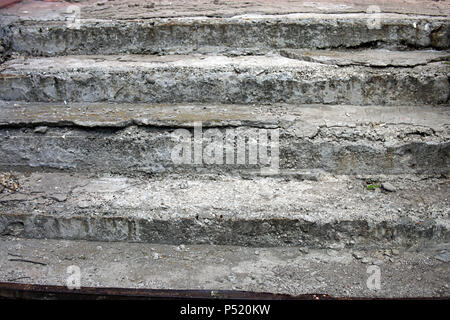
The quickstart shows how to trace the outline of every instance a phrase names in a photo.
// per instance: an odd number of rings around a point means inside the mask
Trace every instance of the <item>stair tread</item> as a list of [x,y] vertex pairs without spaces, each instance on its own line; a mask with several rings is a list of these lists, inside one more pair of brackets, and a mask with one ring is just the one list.
[[2,65],[2,74],[7,74],[22,71],[40,70],[50,72],[56,72],[64,70],[82,71],[83,70],[117,70],[135,68],[141,68],[134,71],[140,71],[146,69],[176,69],[187,68],[210,69],[226,69],[233,70],[237,67],[245,67],[259,69],[279,69],[290,68],[309,69],[315,67],[326,69],[333,69],[328,66],[279,56],[244,56],[230,57],[222,55],[136,55],[74,55],[51,57],[28,57],[13,59],[6,62]]
[[[156,289],[153,294],[169,296],[168,289],[189,290],[206,290],[217,299],[223,294],[217,290],[235,290],[234,295],[239,297],[242,291],[279,293],[294,295],[315,293],[326,294],[336,297],[404,297],[445,296],[446,292],[441,290],[443,285],[448,282],[448,267],[434,257],[444,250],[450,250],[448,245],[420,247],[409,250],[394,247],[383,250],[354,248],[334,250],[328,249],[312,249],[294,247],[253,248],[234,246],[198,245],[179,246],[135,243],[22,239],[4,237],[0,242],[1,262],[0,281],[28,284],[31,289],[35,284],[64,286],[60,291],[65,290],[69,266],[79,266],[81,273],[81,287],[105,288],[104,292],[112,293],[107,288],[135,288]],[[382,290],[369,290],[366,285],[368,275],[366,269],[376,261],[390,280],[383,282]],[[20,257],[47,264],[45,273],[34,264],[20,261]],[[128,297],[139,292],[128,292]],[[179,313],[178,308],[173,314]],[[253,294],[242,295],[248,297]]]
[[[361,13],[371,8],[367,5],[362,12],[336,14],[306,13],[316,5],[312,5],[308,10],[285,15],[264,15],[252,14],[228,17],[182,17],[176,18],[158,17],[158,13],[150,10],[152,18],[139,19],[140,14],[134,12],[132,16],[125,16],[120,19],[102,16],[107,6],[99,7],[100,11],[90,18],[84,8],[77,26],[72,26],[64,5],[62,14],[56,8],[49,13],[35,14],[41,10],[36,9],[20,11],[20,17],[5,14],[0,25],[5,38],[4,44],[14,52],[37,56],[43,55],[48,56],[75,54],[165,53],[187,53],[199,51],[225,52],[232,54],[264,53],[283,48],[363,48],[369,47],[411,49],[426,48],[449,49],[448,31],[450,22],[448,15],[448,6],[435,16],[426,16],[423,10],[425,6],[421,7],[421,15],[397,14],[384,11],[380,20],[376,14]],[[145,8],[139,7],[139,13],[145,12]],[[382,8],[386,3],[379,3]],[[340,8],[345,12],[348,8]]]
[[[269,55],[241,56],[232,56],[208,54],[170,55],[144,55],[134,54],[112,55],[72,55],[52,57],[19,57],[5,62],[2,66],[2,75],[22,71],[40,70],[50,72],[56,72],[62,70],[70,70],[75,71],[104,69],[105,71],[133,68],[153,69],[172,68],[226,69],[245,68],[282,70],[291,68],[301,70],[338,70],[343,73],[353,68],[338,68],[323,63],[320,58],[324,56],[337,60],[348,61],[346,65],[351,66],[357,64],[362,64],[366,59],[367,66],[371,66],[371,59],[376,61],[372,65],[379,67],[383,57],[386,61],[384,66],[403,66],[408,67],[427,64],[438,67],[445,68],[442,63],[436,64],[432,62],[447,60],[450,55],[447,51],[426,50],[404,51],[396,51],[379,49],[363,50],[348,50],[342,51],[324,50],[282,49],[285,55],[291,54],[292,58],[277,55],[273,53]],[[356,68],[360,70],[372,70],[367,68]],[[308,55],[312,61],[305,60]],[[356,61],[351,62],[354,56]]]
[[0,101],[0,126],[38,125],[94,127],[113,127],[122,128],[132,125],[165,126],[182,127],[193,126],[195,122],[200,122],[204,127],[215,126],[250,126],[275,127],[300,122],[307,126],[353,126],[363,123],[426,126],[438,131],[445,131],[446,126],[450,125],[450,109],[445,107],[393,106],[363,106],[341,105],[292,105],[288,104],[272,105],[199,104],[187,103],[183,104],[105,103],[49,103],[10,101]]
[[323,63],[332,65],[347,66],[393,67],[413,67],[439,61],[446,61],[450,59],[450,53],[446,51],[426,50],[400,51],[395,51],[384,49],[345,50],[338,51],[328,50],[289,49],[282,49],[281,52],[282,55],[290,58],[313,62]]
[[[0,164],[3,169],[21,170],[30,167],[34,170],[47,167],[79,171],[116,172],[125,173],[140,171],[158,175],[189,173],[255,175],[255,170],[266,168],[265,162],[250,163],[249,157],[239,163],[234,159],[237,149],[233,151],[233,158],[222,163],[203,161],[201,167],[194,165],[192,158],[179,163],[173,159],[173,153],[179,146],[180,141],[173,137],[176,129],[186,129],[182,133],[191,137],[198,136],[202,144],[201,155],[211,143],[206,136],[208,132],[217,138],[219,152],[225,155],[224,147],[229,145],[229,141],[223,139],[230,133],[243,141],[252,135],[262,134],[268,137],[278,131],[279,161],[279,176],[288,175],[290,170],[323,170],[330,173],[349,174],[371,173],[376,174],[427,174],[433,176],[444,174],[449,170],[448,153],[450,134],[450,111],[449,107],[397,106],[296,105],[281,104],[265,105],[175,104],[160,105],[148,104],[70,103],[32,103],[0,101],[0,150],[3,155]],[[305,174],[305,178],[316,179],[314,175]],[[262,142],[261,147],[273,149]]]
[[[135,5],[134,2],[131,6],[127,0],[112,5],[106,4],[99,7],[96,0],[86,0],[77,4],[83,12],[83,18],[88,19],[146,19],[158,17],[174,17],[207,16],[216,18],[240,15],[252,15],[289,14],[295,12],[300,12],[310,14],[360,14],[368,10],[369,5],[365,3],[359,3],[349,0],[332,1],[326,0],[319,0],[312,3],[299,0],[264,1],[250,0],[243,5],[234,1],[222,0],[217,3],[207,0],[199,0],[187,2],[175,0],[170,2],[170,6],[156,3],[152,6]],[[405,3],[403,0],[393,1],[373,1],[369,4],[377,5],[383,15],[394,14],[403,14],[407,16],[419,15],[444,16],[446,11],[450,10],[448,3],[444,2],[431,2],[424,0]],[[10,16],[19,16],[23,18],[44,20],[56,19],[65,20],[66,6],[61,4],[45,3],[36,3],[32,1],[24,1],[22,3],[3,9],[4,13]]]
[[[342,176],[325,176],[318,181],[305,181],[255,177],[244,180],[240,178],[216,176],[212,179],[200,179],[193,177],[167,177],[163,179],[115,175],[88,175],[59,172],[36,172],[27,174],[12,172],[19,189],[15,192],[4,191],[1,195],[0,224],[4,232],[13,221],[22,221],[25,226],[24,237],[37,237],[102,240],[102,239],[172,243],[176,242],[234,244],[250,243],[268,245],[317,241],[318,246],[328,241],[334,242],[336,232],[340,234],[340,241],[358,240],[358,235],[365,234],[365,241],[370,241],[391,234],[395,228],[394,242],[412,238],[431,227],[431,237],[448,238],[450,224],[447,209],[450,205],[447,192],[448,181],[440,179],[421,180],[418,176],[392,179],[385,177],[383,182],[390,181],[398,189],[394,192],[368,191],[363,180],[357,180]],[[390,230],[380,234],[378,228]]]
[[[336,221],[354,221],[362,219],[369,222],[396,221],[402,217],[422,222],[428,216],[433,216],[433,220],[446,224],[450,222],[446,210],[449,204],[447,189],[448,181],[437,179],[421,181],[420,177],[384,177],[398,187],[397,192],[376,192],[367,190],[364,181],[342,176],[323,175],[319,181],[300,181],[293,179],[289,181],[277,178],[254,177],[249,179],[228,176],[220,176],[201,178],[178,177],[148,178],[106,174],[100,175],[57,172],[35,172],[28,174],[18,172],[14,174],[20,187],[20,192],[3,192],[1,199],[3,212],[8,211],[9,205],[15,205],[15,213],[23,211],[27,214],[33,214],[22,209],[37,206],[34,211],[57,217],[74,215],[92,217],[105,215],[110,217],[117,216],[150,219],[175,220],[200,217],[204,219],[257,220],[273,219],[302,220],[324,224]],[[417,199],[420,194],[422,202],[417,204]],[[397,210],[409,206],[407,211]]]

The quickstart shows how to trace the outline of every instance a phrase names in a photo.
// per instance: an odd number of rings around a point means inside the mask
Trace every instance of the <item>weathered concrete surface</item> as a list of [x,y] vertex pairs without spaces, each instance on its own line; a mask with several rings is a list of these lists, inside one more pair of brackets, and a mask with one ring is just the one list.
[[361,13],[348,15],[306,14],[295,14],[283,16],[258,16],[227,18],[188,18],[121,21],[81,20],[80,29],[68,28],[66,22],[50,21],[15,21],[5,16],[0,31],[10,50],[24,54],[49,56],[79,54],[140,54],[145,53],[156,54],[188,54],[194,52],[201,52],[207,48],[212,51],[229,54],[252,53],[262,53],[272,50],[286,48],[305,48],[312,49],[381,47],[407,49],[427,48],[446,49],[450,48],[450,18],[383,14],[378,27],[373,27],[373,16]]
[[448,104],[450,95],[449,76],[450,66],[441,61],[411,68],[374,68],[358,66],[341,67],[297,60],[278,56],[242,56],[238,57],[169,55],[164,56],[126,55],[124,56],[69,56],[50,58],[19,58],[5,62],[0,73],[0,98],[4,100],[88,102],[104,101],[115,102],[140,102],[167,103],[188,102],[229,103],[273,103],[280,102],[309,104],[314,103],[368,105],[384,104],[391,105]]
[[221,173],[247,175],[269,165],[260,161],[250,165],[247,153],[245,163],[214,162],[195,165],[193,160],[187,164],[174,163],[172,151],[181,142],[174,137],[174,130],[186,127],[193,137],[195,121],[202,125],[202,153],[206,154],[207,146],[212,144],[205,135],[208,129],[217,129],[225,137],[228,129],[241,138],[266,129],[266,136],[271,136],[274,130],[279,129],[280,174],[320,170],[331,173],[346,174],[415,174],[438,175],[450,173],[450,143],[449,132],[450,116],[448,108],[396,107],[379,106],[375,107],[307,105],[268,105],[262,106],[230,105],[189,105],[91,104],[58,104],[1,102],[0,135],[1,169],[26,170],[30,168],[56,168],[80,171],[129,173],[135,170],[154,174],[185,173],[199,173],[208,174]]
[[436,132],[443,132],[450,123],[450,110],[446,107],[416,106],[386,106],[330,105],[276,104],[241,105],[231,104],[194,104],[190,103],[170,104],[98,103],[53,103],[10,101],[0,101],[0,127],[26,127],[44,125],[59,127],[72,126],[89,128],[102,127],[124,128],[133,125],[163,127],[193,127],[193,122],[201,122],[203,126],[210,127],[243,126],[267,128],[288,127],[288,123],[298,121],[302,122],[302,129],[312,136],[317,133],[313,130],[323,125],[355,126],[359,124],[371,123],[375,125],[390,124],[414,125],[432,128]]
[[238,178],[213,176],[206,179],[198,179],[186,176],[182,178],[167,178],[129,177],[113,175],[74,175],[67,173],[8,173],[9,180],[13,178],[18,188],[5,188],[0,195],[0,234],[32,238],[47,238],[116,241],[132,241],[167,244],[225,244],[255,246],[268,246],[297,245],[317,248],[368,247],[383,247],[394,244],[404,246],[421,243],[443,243],[449,240],[449,216],[448,179],[385,178],[377,183],[389,180],[396,189],[393,193],[376,188],[374,192],[367,189],[367,180],[356,180],[343,176],[338,177],[328,176],[318,181],[303,181],[266,178],[253,178],[245,180]]
[[[450,250],[448,244],[430,247],[392,248],[385,250],[318,250],[294,247],[272,248],[251,248],[226,246],[194,245],[178,246],[132,243],[47,240],[26,240],[3,236],[0,242],[0,281],[21,283],[66,286],[67,268],[74,265],[79,266],[82,274],[81,283],[82,287],[107,287],[167,289],[242,290],[247,291],[281,293],[295,295],[317,293],[326,294],[336,297],[449,297],[449,280],[448,263],[438,261],[434,256]],[[367,268],[376,264],[381,268],[381,289],[371,291],[367,286],[368,277]],[[43,264],[35,264],[21,260],[33,261]]]
[[145,19],[157,17],[175,17],[200,16],[227,17],[246,14],[281,14],[301,12],[312,13],[354,13],[367,12],[370,6],[377,5],[382,13],[420,14],[434,16],[447,16],[450,9],[450,4],[446,1],[422,0],[392,0],[388,1],[378,0],[367,1],[347,0],[316,0],[312,2],[300,0],[249,0],[245,1],[225,0],[214,1],[208,0],[163,0],[153,1],[149,3],[137,0],[126,0],[111,2],[103,2],[96,0],[80,0],[75,2],[45,2],[33,0],[24,0],[20,3],[2,10],[2,14],[12,16],[19,16],[25,19],[52,20],[65,20],[67,16],[66,11],[68,6],[75,5],[80,7],[84,19],[105,19],[109,20],[132,19]]
[[354,65],[374,67],[413,67],[421,65],[425,65],[432,62],[445,61],[450,60],[450,53],[445,51],[426,50],[404,51],[392,51],[384,49],[372,49],[357,51],[340,51],[318,50],[285,49],[280,51],[281,55],[290,58],[333,65],[344,66],[350,66]]

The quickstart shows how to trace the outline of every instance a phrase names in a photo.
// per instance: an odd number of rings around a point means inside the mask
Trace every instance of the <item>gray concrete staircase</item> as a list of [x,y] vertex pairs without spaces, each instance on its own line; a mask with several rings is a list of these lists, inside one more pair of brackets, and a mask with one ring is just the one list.
[[[449,18],[440,11],[425,15],[403,11],[386,13],[379,16],[358,12],[312,12],[259,15],[150,17],[143,19],[110,19],[100,13],[96,17],[90,2],[80,4],[82,13],[79,28],[68,27],[64,11],[68,4],[42,4],[31,14],[21,14],[11,9],[1,10],[2,62],[0,66],[0,167],[3,172],[0,199],[0,234],[24,237],[110,241],[132,241],[171,244],[207,244],[330,247],[409,245],[423,242],[444,243],[449,240],[448,199],[448,178],[450,166],[449,57]],[[260,162],[207,162],[177,163],[172,156],[177,143],[173,136],[179,129],[195,138],[195,128],[199,123],[204,131],[224,136],[231,129],[238,140],[251,141],[248,132],[276,133],[279,138],[279,153],[270,152],[271,158],[277,157],[277,171],[265,175]],[[26,1],[15,8],[37,8],[34,1]],[[204,135],[200,139],[204,148],[209,138]],[[251,156],[249,144],[243,148]]]

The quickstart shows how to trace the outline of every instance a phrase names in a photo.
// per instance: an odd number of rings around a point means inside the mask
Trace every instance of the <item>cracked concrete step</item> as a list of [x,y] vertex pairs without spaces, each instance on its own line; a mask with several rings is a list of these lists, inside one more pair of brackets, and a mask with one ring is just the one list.
[[235,54],[241,52],[261,52],[285,48],[316,48],[321,49],[379,47],[410,49],[427,48],[448,49],[450,45],[449,39],[450,19],[444,16],[431,16],[384,13],[380,14],[351,13],[345,14],[297,13],[285,15],[248,15],[225,18],[190,17],[168,18],[156,18],[141,20],[119,20],[83,19],[83,14],[76,28],[68,27],[68,22],[53,17],[49,20],[38,17],[29,20],[11,16],[4,16],[1,31],[4,45],[13,51],[25,54],[50,56],[80,54],[169,53],[185,54],[209,48],[217,52],[229,52]]
[[[55,101],[94,102],[98,101],[123,102],[182,103],[186,102],[231,103],[274,103],[278,102],[310,104],[314,103],[368,105],[395,105],[448,104],[450,92],[448,62],[434,62],[410,68],[389,67],[385,68],[360,66],[341,66],[305,61],[278,56],[242,56],[236,57],[175,55],[163,56],[124,55],[120,56],[69,56],[49,58],[17,58],[4,63],[0,72],[0,99],[7,100],[39,101],[48,102]],[[403,55],[408,58],[408,53],[392,53],[397,60]],[[391,53],[385,52],[387,60]]]
[[395,178],[386,176],[381,180],[370,180],[371,184],[390,185],[397,190],[387,192],[385,188],[367,188],[367,180],[358,180],[343,176],[328,176],[320,181],[303,181],[268,178],[256,178],[244,180],[240,178],[217,176],[208,179],[200,179],[187,176],[181,177],[149,178],[144,176],[92,175],[41,172],[27,173],[9,172],[2,174],[2,181],[13,181],[14,188],[6,185],[0,196],[0,234],[29,238],[66,239],[141,242],[165,244],[217,244],[259,246],[308,246],[313,248],[376,247],[395,245],[405,246],[429,243],[449,242],[449,216],[448,179],[431,179],[423,180],[413,177]]
[[386,67],[415,67],[421,65],[425,65],[432,62],[446,61],[450,60],[450,53],[447,51],[423,50],[418,50],[405,52],[399,51],[394,51],[383,49],[367,49],[355,51],[349,51],[343,50],[339,51],[323,50],[291,49],[284,49],[279,51],[281,55],[289,58],[332,65],[345,66],[364,66],[385,68]]
[[[148,19],[160,17],[213,17],[218,18],[249,14],[286,14],[298,12],[311,13],[359,13],[368,11],[369,4],[364,2],[352,0],[317,0],[313,2],[306,2],[302,0],[249,0],[242,2],[231,0],[220,0],[216,1],[206,0],[193,0],[188,2],[184,0],[173,0],[169,2],[155,2],[151,4],[133,0],[126,0],[114,3],[113,1],[105,2],[99,5],[97,0],[83,0],[76,3],[82,12],[81,19],[120,20]],[[62,3],[42,2],[31,0],[23,0],[18,4],[6,8],[1,12],[9,16],[19,16],[26,20],[67,20],[67,8],[74,4],[74,1]],[[381,0],[373,0],[370,4],[377,6],[381,14],[398,13],[408,15],[424,15],[445,17],[450,9],[449,3],[445,1],[415,0],[392,0],[388,2]]]
[[[235,246],[193,245],[178,246],[135,243],[21,239],[10,237],[1,237],[0,244],[0,282],[67,286],[68,267],[76,265],[81,269],[81,287],[106,287],[164,289],[194,289],[211,290],[211,294],[217,290],[238,290],[287,294],[293,295],[318,293],[338,297],[448,297],[450,293],[448,286],[449,280],[448,265],[436,259],[437,255],[450,250],[449,244],[418,248],[411,247],[407,249],[393,247],[385,250],[359,250],[354,248],[337,250],[313,249],[297,247],[252,248]],[[377,290],[370,290],[366,283],[371,274],[366,272],[374,263],[381,269],[381,287]]]
[[[143,172],[162,175],[173,174],[236,174],[242,176],[266,175],[269,168],[280,167],[273,175],[320,180],[321,173],[352,174],[417,174],[431,176],[448,175],[450,170],[450,141],[449,137],[450,111],[447,107],[419,107],[300,105],[216,105],[194,104],[156,105],[149,104],[61,103],[30,103],[1,101],[0,106],[0,152],[2,156],[0,167],[5,170],[39,170],[43,168],[65,169],[80,172],[115,172],[120,173]],[[240,142],[247,140],[254,143],[242,143],[244,159],[238,160]],[[200,147],[196,149],[193,136],[199,137]],[[186,154],[185,161],[178,161],[178,154]],[[232,148],[232,158],[227,158],[228,146]],[[265,150],[268,157],[265,162],[260,152]],[[251,154],[257,156],[250,162]],[[275,139],[278,133],[278,145]],[[215,151],[211,154],[211,145]],[[250,150],[250,145],[257,146]]]

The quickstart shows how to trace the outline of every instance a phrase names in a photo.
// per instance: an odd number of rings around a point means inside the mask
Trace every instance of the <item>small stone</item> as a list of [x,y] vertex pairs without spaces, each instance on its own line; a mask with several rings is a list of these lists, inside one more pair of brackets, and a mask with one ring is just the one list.
[[154,8],[155,7],[155,3],[151,2],[152,3],[146,4],[145,3],[144,8],[149,9]]
[[67,195],[65,194],[54,194],[50,197],[53,199],[59,202],[63,202],[67,200]]
[[176,251],[181,251],[185,250],[185,245],[181,245],[177,246],[173,248],[175,252]]
[[385,183],[381,183],[383,184],[381,185],[383,189],[389,192],[395,192],[396,190],[396,189],[392,184],[388,182],[383,182]]
[[186,182],[182,182],[180,185],[180,189],[187,189],[188,188],[188,184]]
[[392,249],[392,254],[395,255],[399,255],[400,253],[398,249]]
[[443,262],[450,262],[450,252],[446,251],[445,252],[435,256],[436,259]]
[[344,248],[345,246],[345,244],[343,243],[332,243],[334,244],[330,244],[329,247],[328,245],[329,249],[335,250],[339,250]]
[[352,254],[355,259],[359,260],[363,259],[363,256],[360,254],[355,252]]
[[327,255],[332,257],[336,257],[341,253],[337,250],[333,249],[327,249],[326,251]]
[[90,203],[86,201],[81,201],[78,203],[78,207],[81,209],[84,209],[89,207],[90,205]]
[[255,255],[259,255],[260,252],[259,251],[255,251]]
[[361,261],[362,263],[367,264],[369,261],[369,259],[367,258],[363,258]]
[[154,252],[153,254],[153,258],[154,260],[158,260],[160,257],[158,253]]
[[375,260],[372,264],[378,266],[383,264],[383,261],[379,260]]
[[301,253],[308,254],[309,252],[309,251],[308,247],[303,247],[299,248],[299,250]]
[[47,126],[39,126],[34,129],[34,133],[41,133],[43,134],[47,132],[48,128]]
[[324,282],[325,280],[325,278],[319,276],[315,278],[317,279],[316,280],[320,282]]

